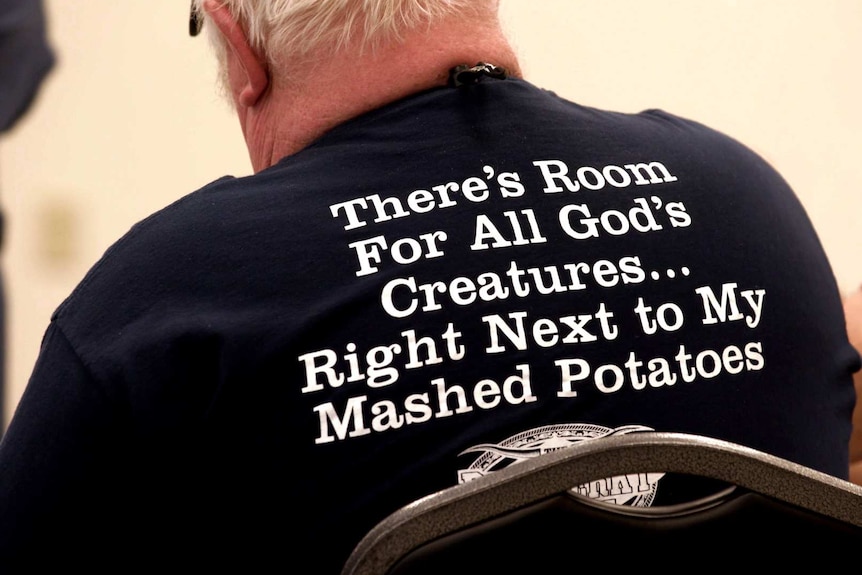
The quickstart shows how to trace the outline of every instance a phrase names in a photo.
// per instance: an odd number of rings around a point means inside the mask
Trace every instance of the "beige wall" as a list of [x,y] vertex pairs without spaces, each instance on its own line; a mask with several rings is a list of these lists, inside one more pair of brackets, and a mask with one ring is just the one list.
[[[46,0],[52,35],[60,61],[31,114],[0,146],[0,196],[10,224],[3,259],[9,298],[8,410],[14,406],[23,390],[49,316],[106,248],[137,220],[222,174],[242,175],[251,172],[237,123],[215,92],[214,71],[204,39],[187,37],[188,1]],[[851,0],[502,0],[504,16],[529,79],[581,103],[624,111],[658,107],[705,122],[742,140],[770,160],[796,189],[818,229],[842,289],[849,290],[862,282],[862,235],[857,228],[862,220],[862,74],[862,1]]]

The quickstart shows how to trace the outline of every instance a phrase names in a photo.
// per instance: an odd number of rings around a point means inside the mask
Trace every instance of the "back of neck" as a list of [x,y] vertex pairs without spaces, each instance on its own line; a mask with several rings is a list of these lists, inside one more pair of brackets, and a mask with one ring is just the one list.
[[496,20],[478,27],[475,21],[463,22],[457,19],[448,19],[429,28],[412,31],[400,42],[381,46],[372,51],[346,48],[333,55],[311,57],[307,63],[293,68],[287,73],[276,73],[270,90],[254,112],[254,126],[247,126],[247,141],[251,151],[256,172],[301,149],[338,124],[386,104],[420,91],[448,84],[450,69],[460,65],[472,66],[481,61],[505,68],[510,76],[520,77],[521,73],[517,59]]

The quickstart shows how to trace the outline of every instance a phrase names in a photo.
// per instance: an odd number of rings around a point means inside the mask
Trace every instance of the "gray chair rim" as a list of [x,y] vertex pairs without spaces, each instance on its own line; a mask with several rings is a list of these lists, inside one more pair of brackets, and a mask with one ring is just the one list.
[[[431,494],[395,511],[369,531],[356,547],[342,570],[342,575],[362,575],[385,572],[397,558],[425,542],[454,531],[474,525],[532,503],[567,491],[576,485],[617,475],[632,473],[677,473],[694,475],[721,481],[858,526],[862,526],[862,487],[838,478],[772,455],[728,441],[683,433],[646,431],[582,441],[560,450],[499,470],[488,476]],[[463,510],[464,501],[469,500],[469,513]]]

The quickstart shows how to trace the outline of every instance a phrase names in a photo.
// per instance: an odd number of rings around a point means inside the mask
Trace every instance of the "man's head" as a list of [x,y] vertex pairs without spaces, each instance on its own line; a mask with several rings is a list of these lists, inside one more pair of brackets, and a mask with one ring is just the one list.
[[[252,49],[263,58],[272,71],[286,73],[291,63],[301,62],[323,55],[332,56],[343,50],[372,50],[382,44],[400,41],[409,32],[423,26],[427,27],[446,17],[479,18],[496,12],[498,0],[192,0],[192,9],[203,22],[208,18],[207,12],[216,5],[223,6],[241,26]],[[215,25],[204,26],[212,43],[219,61],[223,65],[227,47],[224,36],[219,33]]]
[[[449,68],[481,61],[504,67],[515,76],[519,72],[516,58],[503,33],[498,18],[498,0],[192,0],[192,12],[200,17],[217,55],[222,88],[236,108],[255,172],[306,146],[329,129],[353,117],[418,91],[446,84]],[[193,18],[192,32],[198,30]]]

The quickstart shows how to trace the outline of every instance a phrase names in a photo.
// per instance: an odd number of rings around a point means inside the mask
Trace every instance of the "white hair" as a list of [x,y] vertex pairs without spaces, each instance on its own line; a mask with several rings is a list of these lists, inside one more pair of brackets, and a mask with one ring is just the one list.
[[[278,67],[287,59],[300,57],[323,48],[334,53],[347,46],[362,50],[372,48],[379,43],[400,40],[405,33],[418,27],[430,25],[443,18],[454,16],[474,17],[478,14],[497,6],[498,0],[220,0],[244,29],[252,47],[266,58],[270,65]],[[223,57],[224,43],[210,23],[208,34],[220,58]],[[203,15],[202,0],[193,0],[196,9]]]

